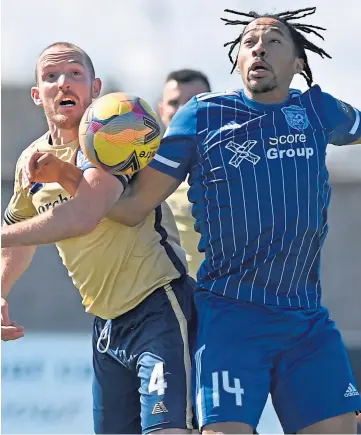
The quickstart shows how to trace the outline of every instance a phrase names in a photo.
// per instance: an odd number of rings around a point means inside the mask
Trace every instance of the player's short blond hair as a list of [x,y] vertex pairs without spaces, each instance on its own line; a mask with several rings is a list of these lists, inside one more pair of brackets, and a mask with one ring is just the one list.
[[79,52],[84,55],[86,65],[90,72],[92,79],[96,78],[95,77],[95,71],[93,63],[91,59],[87,53],[84,50],[72,43],[66,42],[55,42],[44,48],[40,54],[36,63],[35,72],[35,81],[37,85],[38,83],[38,72],[37,70],[38,66],[38,62],[41,56],[49,49],[56,47],[63,47],[71,49]]

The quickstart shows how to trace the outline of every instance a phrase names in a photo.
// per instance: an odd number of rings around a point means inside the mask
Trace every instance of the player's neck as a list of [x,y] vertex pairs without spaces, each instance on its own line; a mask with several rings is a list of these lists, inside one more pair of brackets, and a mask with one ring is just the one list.
[[286,99],[287,101],[289,89],[283,90],[277,89],[267,92],[259,93],[255,93],[246,88],[244,90],[245,95],[249,98],[255,101],[265,104],[282,104]]
[[49,130],[52,140],[53,145],[63,145],[72,142],[78,138],[78,128],[68,129],[63,129],[58,127],[51,123],[49,123]]

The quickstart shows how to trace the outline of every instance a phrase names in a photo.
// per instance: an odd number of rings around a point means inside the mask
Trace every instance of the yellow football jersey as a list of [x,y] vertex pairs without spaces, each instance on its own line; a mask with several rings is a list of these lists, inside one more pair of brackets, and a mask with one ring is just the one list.
[[[56,243],[61,258],[75,286],[79,289],[86,311],[105,319],[112,319],[134,308],[156,289],[188,272],[185,252],[180,245],[179,235],[174,218],[168,205],[164,203],[137,227],[124,226],[107,218],[103,219],[92,232],[84,236],[69,239]],[[71,195],[64,190],[58,183],[35,183],[29,191],[23,190],[21,181],[23,164],[28,155],[36,151],[53,153],[62,160],[77,164],[78,150],[79,146],[78,141],[59,146],[51,145],[49,141],[50,137],[46,134],[32,144],[21,155],[17,164],[15,178],[14,193],[5,212],[4,220],[8,225],[32,217],[71,199]]]

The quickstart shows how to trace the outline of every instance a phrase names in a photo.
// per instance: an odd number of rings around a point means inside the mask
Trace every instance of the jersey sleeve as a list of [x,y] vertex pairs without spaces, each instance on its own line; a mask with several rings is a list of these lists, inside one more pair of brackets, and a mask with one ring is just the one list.
[[[79,148],[77,153],[76,162],[76,166],[82,170],[83,172],[91,168],[97,168],[96,166],[92,164],[84,154],[80,148]],[[113,176],[117,178],[122,184],[125,190],[132,176],[131,175],[117,174],[113,174]]]
[[197,112],[197,100],[194,96],[184,107],[179,110],[173,118],[162,139],[158,152],[150,163],[149,166],[159,171],[167,174],[184,182],[196,158]]
[[24,155],[21,155],[17,163],[15,173],[14,191],[9,203],[4,213],[4,222],[9,225],[22,221],[35,216],[37,213],[36,209],[33,204],[32,199],[32,191],[27,191],[23,189],[22,184],[22,169],[25,162]]
[[335,98],[329,94],[325,93],[322,93],[322,101],[328,125],[331,131],[330,143],[336,145],[346,145],[354,142],[361,137],[361,115],[360,111],[350,105],[349,104]]

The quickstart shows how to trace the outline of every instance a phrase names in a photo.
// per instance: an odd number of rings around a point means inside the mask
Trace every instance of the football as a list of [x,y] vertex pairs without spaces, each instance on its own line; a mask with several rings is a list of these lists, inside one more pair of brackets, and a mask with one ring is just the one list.
[[143,98],[119,92],[107,94],[95,100],[84,113],[79,128],[79,140],[81,149],[90,162],[110,173],[131,175],[148,165],[158,150],[161,138],[161,128],[157,115]]

